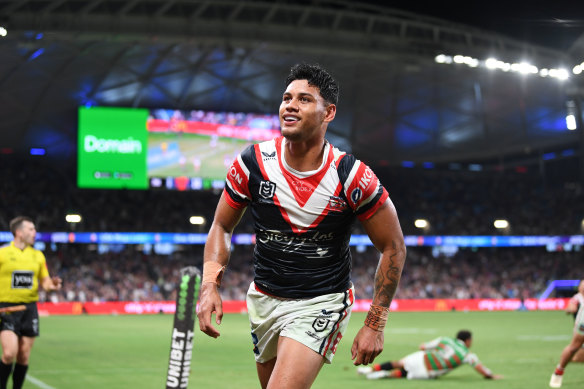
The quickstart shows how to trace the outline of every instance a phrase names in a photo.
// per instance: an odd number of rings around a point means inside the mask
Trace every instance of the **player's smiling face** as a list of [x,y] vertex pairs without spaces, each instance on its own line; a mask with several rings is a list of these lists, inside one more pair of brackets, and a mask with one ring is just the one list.
[[294,80],[288,86],[283,95],[279,113],[282,133],[283,136],[292,141],[305,141],[312,138],[322,130],[326,129],[325,123],[329,122],[334,118],[336,111],[334,104],[328,104],[320,94],[319,89],[313,85],[309,85],[307,80]]

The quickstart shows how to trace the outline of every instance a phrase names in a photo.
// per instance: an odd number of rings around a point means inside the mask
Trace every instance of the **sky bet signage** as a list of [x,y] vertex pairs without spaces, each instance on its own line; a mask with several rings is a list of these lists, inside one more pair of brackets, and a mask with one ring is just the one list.
[[146,164],[147,158],[148,141],[146,125],[148,114],[148,109],[138,109],[95,107],[89,108],[81,107],[79,111],[78,166],[78,186],[82,188],[109,188],[148,189],[147,168]]

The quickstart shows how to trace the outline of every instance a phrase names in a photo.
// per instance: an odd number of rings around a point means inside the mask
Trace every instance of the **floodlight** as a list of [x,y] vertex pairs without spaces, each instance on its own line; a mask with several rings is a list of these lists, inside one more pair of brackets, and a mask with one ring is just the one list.
[[77,223],[81,222],[82,218],[81,215],[77,214],[67,214],[65,218],[67,222],[72,223]]
[[191,216],[189,220],[191,224],[196,225],[201,225],[205,224],[205,218],[201,216]]
[[499,219],[494,221],[494,227],[498,229],[505,229],[509,227],[509,223],[507,220],[503,219]]

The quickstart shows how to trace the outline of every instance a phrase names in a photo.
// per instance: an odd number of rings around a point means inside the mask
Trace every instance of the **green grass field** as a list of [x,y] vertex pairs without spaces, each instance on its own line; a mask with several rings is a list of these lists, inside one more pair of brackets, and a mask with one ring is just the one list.
[[[462,366],[450,374],[434,381],[419,381],[397,380],[368,381],[357,375],[350,359],[350,349],[353,338],[364,319],[364,313],[353,314],[349,328],[338,348],[333,365],[325,365],[313,388],[433,388],[547,388],[549,378],[561,351],[570,339],[572,320],[562,312],[433,312],[429,313],[392,313],[386,330],[385,349],[378,362],[396,359],[415,350],[420,343],[441,335],[453,335],[458,329],[467,328],[473,330],[474,342],[472,349],[493,372],[504,375],[504,381],[485,380],[468,366]],[[25,388],[63,389],[78,388],[161,389],[165,387],[165,377],[168,361],[172,323],[172,315],[148,316],[58,316],[41,318],[41,336],[37,341],[31,357],[29,374],[32,378],[25,383]],[[223,333],[219,339],[210,339],[197,330],[195,341],[189,388],[229,389],[234,388],[258,388],[247,319],[245,315],[231,314],[225,316],[220,329]],[[567,367],[563,388],[584,388],[584,364],[573,363]]]
[[[168,165],[154,169],[148,170],[148,176],[153,177],[179,176],[196,177],[202,176],[221,180],[225,178],[228,166],[226,167],[223,160],[227,157],[229,165],[238,153],[241,151],[250,143],[244,140],[219,137],[215,147],[210,146],[211,137],[207,136],[187,133],[149,133],[148,138],[148,148],[159,147],[163,143],[178,143],[181,154],[187,159],[183,165],[178,163]],[[200,162],[199,170],[195,170],[193,163],[193,158],[198,158]]]

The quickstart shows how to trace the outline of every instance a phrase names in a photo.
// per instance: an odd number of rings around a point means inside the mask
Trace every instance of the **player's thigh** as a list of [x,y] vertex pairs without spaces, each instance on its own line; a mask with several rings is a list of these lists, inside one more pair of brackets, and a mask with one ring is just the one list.
[[310,388],[317,376],[325,361],[325,358],[307,346],[293,339],[285,337],[280,337],[278,344],[278,351],[275,365],[268,384],[268,389],[299,389]]
[[31,351],[34,344],[35,338],[33,337],[23,336],[19,338],[19,354],[23,353],[24,354],[30,354]]
[[276,357],[266,362],[256,362],[257,371],[261,386],[263,389],[267,388],[268,383],[274,368],[276,361]]

